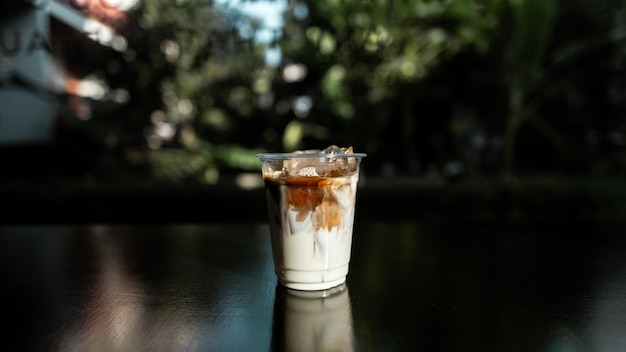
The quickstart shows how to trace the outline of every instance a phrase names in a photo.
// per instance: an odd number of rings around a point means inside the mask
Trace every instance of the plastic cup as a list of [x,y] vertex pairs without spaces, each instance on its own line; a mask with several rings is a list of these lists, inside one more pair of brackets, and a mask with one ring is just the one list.
[[276,153],[256,154],[261,162],[263,177],[265,185],[268,216],[275,270],[279,282],[284,286],[292,289],[309,291],[314,290],[325,290],[345,283],[350,261],[357,186],[361,159],[367,155],[362,153],[337,154],[333,153],[308,153]]

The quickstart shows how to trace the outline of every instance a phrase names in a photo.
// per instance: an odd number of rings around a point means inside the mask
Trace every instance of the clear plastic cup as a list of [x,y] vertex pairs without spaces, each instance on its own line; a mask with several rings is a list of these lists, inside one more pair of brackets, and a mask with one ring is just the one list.
[[282,285],[292,289],[309,291],[329,289],[345,282],[350,260],[356,195],[361,159],[367,155],[363,153],[352,153],[352,149],[339,148],[332,151],[308,151],[289,153],[276,153],[256,154],[261,162],[263,177],[265,184],[268,215],[275,271],[279,281]]

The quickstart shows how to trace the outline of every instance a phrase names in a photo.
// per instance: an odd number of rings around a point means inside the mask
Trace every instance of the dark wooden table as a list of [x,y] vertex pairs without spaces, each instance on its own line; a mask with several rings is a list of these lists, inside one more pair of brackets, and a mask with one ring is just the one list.
[[2,344],[5,351],[268,351],[273,350],[320,351],[626,351],[626,238],[620,228],[593,226],[541,226],[521,228],[480,225],[422,225],[414,223],[369,223],[359,220],[355,232],[351,268],[345,288],[326,298],[307,297],[279,287],[273,272],[267,224],[79,225],[0,226],[0,253],[3,312]]

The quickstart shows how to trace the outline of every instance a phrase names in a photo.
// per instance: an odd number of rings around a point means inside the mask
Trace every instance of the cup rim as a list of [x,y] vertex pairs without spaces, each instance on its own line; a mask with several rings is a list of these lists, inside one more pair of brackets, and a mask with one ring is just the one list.
[[280,153],[259,153],[255,154],[259,159],[264,160],[273,160],[295,158],[352,158],[363,158],[368,155],[365,153],[353,153],[347,154],[325,153],[286,153],[282,152]]

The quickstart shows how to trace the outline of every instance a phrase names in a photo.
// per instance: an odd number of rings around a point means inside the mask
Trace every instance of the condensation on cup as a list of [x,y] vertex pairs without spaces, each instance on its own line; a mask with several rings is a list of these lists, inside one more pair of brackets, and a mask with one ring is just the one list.
[[344,148],[331,146],[323,150],[308,150],[289,153],[274,153],[256,154],[261,162],[263,177],[265,184],[268,213],[275,270],[280,283],[289,288],[299,290],[323,290],[340,285],[345,282],[350,260],[356,195],[361,160],[366,154],[353,152],[352,147]]

